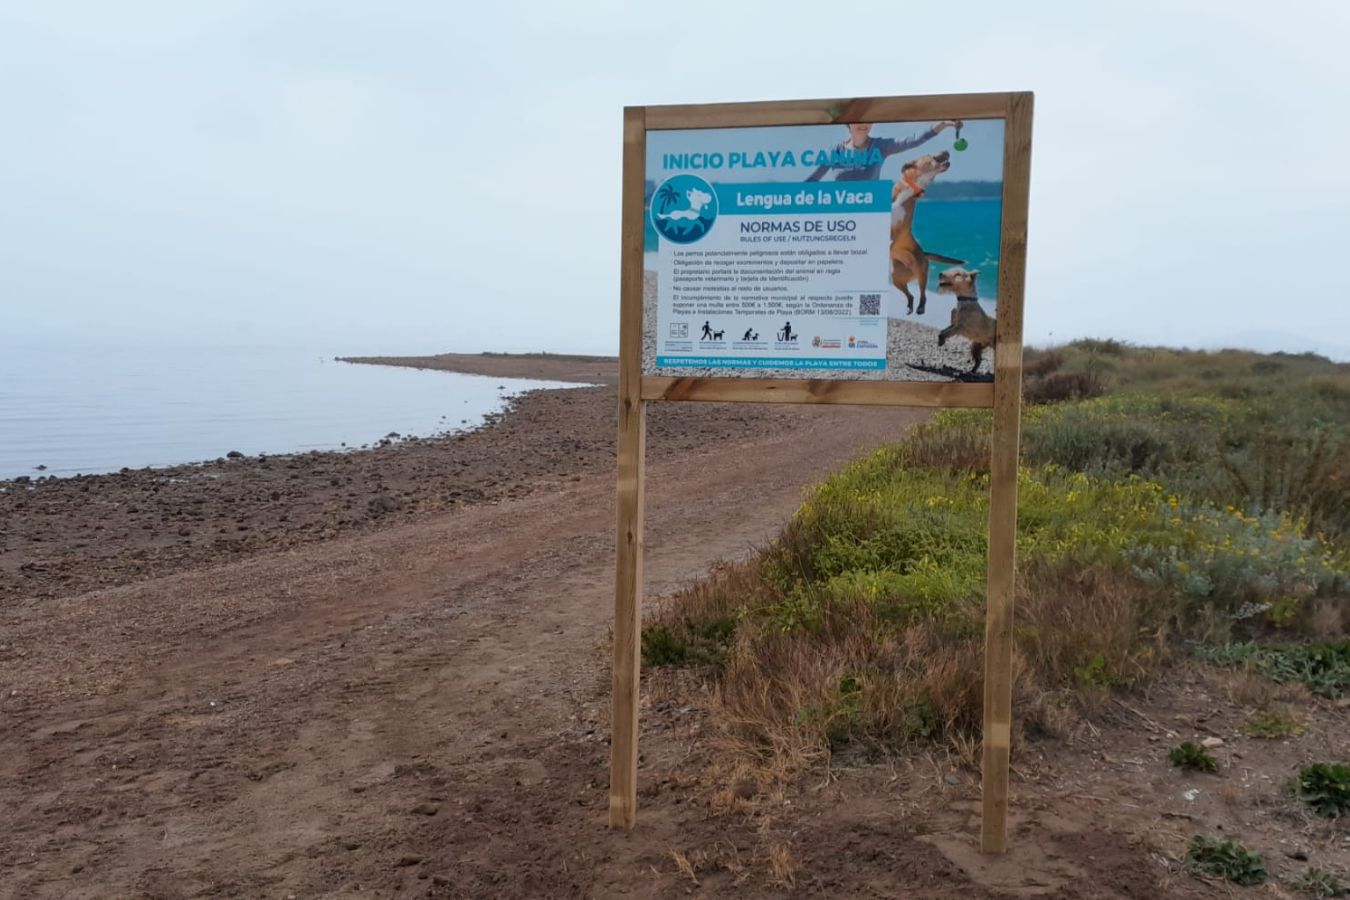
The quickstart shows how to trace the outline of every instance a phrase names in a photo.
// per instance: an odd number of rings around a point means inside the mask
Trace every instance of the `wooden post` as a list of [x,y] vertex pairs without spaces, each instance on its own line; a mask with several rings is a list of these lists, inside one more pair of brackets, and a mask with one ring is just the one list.
[[1031,93],[1010,94],[1005,125],[1002,219],[991,455],[982,773],[982,850],[987,853],[1003,853],[1006,849],[1010,752],[1015,551],[1022,356],[1022,329],[1033,97]]
[[638,753],[638,711],[639,697],[645,443],[645,406],[641,396],[645,143],[645,109],[629,107],[624,112],[620,310],[620,361],[617,457],[618,478],[617,509],[617,553],[613,655],[613,696],[609,806],[609,826],[630,828],[635,824]]

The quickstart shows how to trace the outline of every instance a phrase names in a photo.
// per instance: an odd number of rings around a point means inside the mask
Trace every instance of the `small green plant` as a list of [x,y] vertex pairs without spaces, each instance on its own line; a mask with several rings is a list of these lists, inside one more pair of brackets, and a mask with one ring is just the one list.
[[671,622],[658,622],[644,628],[642,634],[642,660],[645,667],[719,665],[724,664],[727,650],[735,635],[737,624],[735,618],[728,616],[704,622],[698,622],[682,619]]
[[1297,737],[1303,733],[1303,728],[1292,718],[1272,711],[1262,710],[1241,726],[1242,732],[1250,737],[1265,739],[1275,739],[1287,737]]
[[1250,666],[1260,675],[1277,683],[1303,683],[1313,694],[1334,699],[1350,691],[1350,639],[1332,642],[1283,646],[1259,644],[1252,642],[1197,648],[1196,655],[1201,659],[1216,665],[1233,667]]
[[1332,818],[1350,814],[1350,766],[1332,763],[1317,763],[1300,770],[1296,779],[1295,794],[1321,816]]
[[1298,614],[1304,598],[1297,596],[1285,596],[1272,601],[1270,606],[1266,613],[1267,619],[1277,628],[1286,628],[1292,623]]
[[1218,772],[1218,764],[1216,758],[1209,753],[1202,747],[1188,740],[1169,752],[1168,758],[1172,765],[1187,770],[1206,772]]
[[904,715],[904,726],[907,733],[915,737],[927,739],[935,735],[939,730],[939,724],[931,703],[928,699],[924,698],[909,703],[905,708]]
[[1191,841],[1186,858],[1191,870],[1198,873],[1222,878],[1243,886],[1252,886],[1264,883],[1267,874],[1263,863],[1258,855],[1229,839],[1200,835],[1195,835]]
[[1114,686],[1128,686],[1131,680],[1113,675],[1107,668],[1104,656],[1096,653],[1090,660],[1086,666],[1075,666],[1073,670],[1076,680],[1080,687],[1092,689],[1108,689]]
[[832,752],[836,752],[851,741],[861,725],[862,699],[862,681],[855,676],[846,674],[840,681],[837,689],[832,697],[824,702],[808,706],[799,711],[795,719],[797,726],[821,732]]
[[1339,883],[1335,877],[1326,871],[1315,868],[1311,868],[1293,884],[1296,891],[1320,898],[1336,898],[1346,896],[1348,890]]
[[705,641],[722,644],[728,643],[734,636],[736,629],[736,618],[726,616],[704,623],[691,625],[691,629],[697,637]]
[[677,666],[686,662],[689,654],[688,645],[678,637],[665,624],[655,624],[642,629],[641,650],[643,665],[648,667]]

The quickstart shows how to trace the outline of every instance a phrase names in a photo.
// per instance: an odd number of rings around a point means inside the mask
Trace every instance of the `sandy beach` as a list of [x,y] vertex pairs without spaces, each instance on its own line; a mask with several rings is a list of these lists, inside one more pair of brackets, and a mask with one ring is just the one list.
[[[245,457],[208,463],[67,478],[0,482],[0,600],[61,596],[344,536],[364,533],[477,503],[491,503],[561,488],[584,477],[613,471],[615,400],[612,386],[528,392],[478,430],[444,437],[408,438],[392,435],[370,450]],[[736,405],[661,404],[650,414],[648,445],[652,460],[685,455],[754,437],[767,438],[801,426],[807,414],[797,409]],[[617,362],[612,358],[535,355],[448,355],[431,357],[363,358],[352,361],[471,373],[606,385],[617,380]]]

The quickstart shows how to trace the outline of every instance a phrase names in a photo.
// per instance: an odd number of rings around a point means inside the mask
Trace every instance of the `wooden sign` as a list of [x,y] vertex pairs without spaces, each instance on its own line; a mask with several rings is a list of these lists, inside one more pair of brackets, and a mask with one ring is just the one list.
[[618,464],[618,535],[609,824],[631,828],[636,820],[646,402],[683,400],[993,408],[983,742],[983,849],[1005,851],[1011,715],[1012,616],[1026,235],[1033,103],[1030,92],[625,108],[624,121]]

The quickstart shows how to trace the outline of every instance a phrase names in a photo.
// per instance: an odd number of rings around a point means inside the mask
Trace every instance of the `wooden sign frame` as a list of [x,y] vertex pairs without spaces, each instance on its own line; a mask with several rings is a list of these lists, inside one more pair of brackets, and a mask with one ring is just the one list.
[[[624,108],[618,447],[618,533],[613,651],[613,702],[609,820],[611,827],[632,827],[636,822],[645,449],[645,405],[652,401],[724,401],[993,408],[992,422],[982,766],[982,849],[989,853],[1005,852],[1011,727],[1012,637],[1023,308],[1033,103],[1031,92],[1019,92]],[[1002,214],[996,318],[997,340],[993,383],[928,382],[643,376],[642,365],[646,133],[651,130],[943,120],[1002,119],[1004,123]]]

